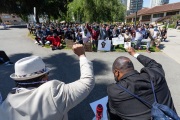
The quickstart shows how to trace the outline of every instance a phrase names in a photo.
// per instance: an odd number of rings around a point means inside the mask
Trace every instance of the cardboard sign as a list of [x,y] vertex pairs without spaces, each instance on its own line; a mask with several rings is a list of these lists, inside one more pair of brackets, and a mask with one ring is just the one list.
[[86,52],[92,52],[92,43],[90,42],[86,42],[88,43],[84,43],[84,48]]
[[131,47],[131,42],[124,42],[124,48],[127,49],[129,47]]
[[95,115],[96,115],[96,108],[98,104],[101,104],[103,107],[103,120],[108,120],[107,115],[107,109],[106,105],[108,101],[108,96],[105,97],[96,101],[92,103],[90,103],[90,105]]
[[72,40],[65,39],[67,40],[65,40],[66,44],[67,49],[68,48],[72,48],[73,44],[74,46],[74,41]]
[[124,43],[124,37],[120,36],[119,37],[113,38],[112,37],[112,41],[113,45],[125,44]]
[[98,40],[98,50],[101,51],[110,51],[111,49],[111,40]]

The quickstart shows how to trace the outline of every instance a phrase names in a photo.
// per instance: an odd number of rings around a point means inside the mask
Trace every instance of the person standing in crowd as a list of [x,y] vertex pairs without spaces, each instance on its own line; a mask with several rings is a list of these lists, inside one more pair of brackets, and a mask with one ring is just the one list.
[[98,39],[100,32],[98,29],[98,27],[94,25],[95,26],[91,27],[87,24],[86,23],[86,27],[91,34],[92,40],[92,44],[94,49],[95,47],[97,50],[98,46]]
[[132,37],[128,29],[126,29],[124,34],[123,32],[122,35],[124,38],[124,42],[131,42],[132,41]]
[[82,25],[81,28],[82,31],[80,32],[82,36],[83,44],[88,43],[86,42],[90,41],[91,35],[87,29],[86,28],[84,29]]
[[100,40],[105,40],[107,36],[106,33],[106,25],[104,24],[100,26]]
[[45,66],[45,64],[40,57],[36,56],[26,57],[19,60],[15,63],[15,73],[9,76],[15,80],[16,86],[8,95],[6,99],[0,104],[0,119],[3,120],[68,120],[68,111],[85,99],[87,97],[94,87],[95,83],[93,71],[93,66],[91,62],[86,58],[84,49],[83,45],[77,44],[73,46],[73,50],[75,54],[79,57],[80,67],[81,74],[80,79],[66,85],[64,82],[56,80],[48,80],[48,74],[51,70]]
[[[137,95],[144,99],[152,104],[154,103],[154,96],[151,87],[151,80],[153,81],[155,87],[155,91],[157,96],[157,100],[159,104],[163,104],[167,106],[176,112],[173,102],[170,91],[167,84],[165,77],[165,74],[161,64],[158,63],[154,60],[150,58],[140,54],[136,53],[134,49],[130,47],[127,50],[131,56],[133,56],[145,67],[143,68],[142,68],[140,73],[134,69],[134,66],[132,62],[129,58],[122,56],[117,58],[114,62],[112,66],[112,70],[114,75],[114,78],[116,83],[114,83],[108,86],[107,90],[108,98],[107,109],[110,119],[111,120],[150,120],[151,118],[151,106],[146,105],[140,101],[133,97],[122,89],[120,85],[132,93]],[[150,79],[153,77],[154,79]]]

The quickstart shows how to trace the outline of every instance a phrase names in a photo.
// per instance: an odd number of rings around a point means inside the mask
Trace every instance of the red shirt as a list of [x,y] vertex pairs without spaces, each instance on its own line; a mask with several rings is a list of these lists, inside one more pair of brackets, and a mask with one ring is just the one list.
[[47,37],[47,40],[52,42],[52,45],[56,46],[60,46],[61,42],[61,39],[58,37]]

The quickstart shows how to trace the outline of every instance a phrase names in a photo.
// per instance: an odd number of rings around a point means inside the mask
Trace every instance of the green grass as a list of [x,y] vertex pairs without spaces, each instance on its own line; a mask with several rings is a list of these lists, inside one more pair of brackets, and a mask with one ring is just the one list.
[[35,38],[36,37],[32,34],[28,33],[28,37],[29,37],[34,40]]
[[[116,46],[114,52],[126,52],[126,51],[123,45],[118,45],[120,46]],[[153,52],[160,52],[160,50],[157,50],[155,46],[151,46],[153,47],[150,47],[150,51]],[[35,36],[32,34],[28,33],[28,37],[32,38],[31,39],[35,40]],[[146,52],[146,48],[144,47],[140,50],[135,50],[138,52]],[[67,48],[65,43],[63,43],[63,45],[62,49],[65,49],[69,50],[72,48]],[[43,46],[46,48],[52,48],[48,45]],[[98,50],[93,49],[93,51],[97,51]],[[103,52],[108,52],[106,51],[100,51]]]

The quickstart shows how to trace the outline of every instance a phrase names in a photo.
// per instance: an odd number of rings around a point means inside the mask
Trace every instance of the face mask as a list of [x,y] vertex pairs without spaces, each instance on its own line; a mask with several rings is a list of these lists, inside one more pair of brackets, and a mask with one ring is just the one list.
[[129,32],[125,32],[125,34],[129,34]]
[[141,31],[141,28],[138,28],[139,31]]
[[119,82],[117,77],[114,76],[115,81],[118,82]]

